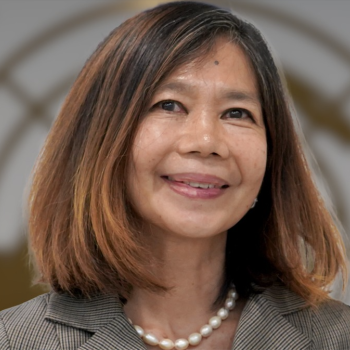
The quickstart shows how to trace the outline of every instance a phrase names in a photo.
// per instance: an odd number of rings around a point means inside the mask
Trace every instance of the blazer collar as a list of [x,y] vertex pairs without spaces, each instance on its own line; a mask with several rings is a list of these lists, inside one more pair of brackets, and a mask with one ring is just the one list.
[[[305,302],[299,297],[282,286],[277,285],[266,289],[260,293],[254,294],[250,297],[242,313],[234,340],[232,350],[254,349],[308,349],[311,337],[308,333],[310,317],[308,312],[303,314],[304,326],[298,328],[289,322],[286,316],[306,308]],[[63,325],[95,333],[79,350],[105,350],[108,345],[118,349],[130,349],[145,350],[146,348],[132,326],[127,320],[120,302],[115,297],[101,296],[90,299],[75,299],[67,295],[62,295],[51,293],[45,318]]]
[[[79,350],[103,350],[111,348],[120,349],[129,349],[142,350],[146,350],[146,348],[131,324],[127,320],[120,302],[117,298],[108,296],[99,296],[89,299],[77,299],[67,295],[63,295],[51,292],[45,317],[46,319],[59,324],[57,328],[61,345],[64,350],[76,349],[73,339],[79,338],[79,331],[82,330],[94,333],[83,345],[79,347]],[[66,342],[68,333],[70,341]]]
[[[255,349],[308,349],[310,345],[311,334],[309,333],[311,328],[310,326],[311,318],[308,310],[305,301],[281,285],[276,285],[258,294],[254,294],[249,298],[241,316],[234,340],[232,350]],[[300,328],[289,322],[288,315],[295,313],[296,314],[303,309],[307,309],[301,317],[296,316],[297,322]]]
[[94,333],[109,322],[123,313],[123,310],[120,302],[116,298],[107,296],[99,296],[89,299],[80,299],[74,298],[66,294],[58,294],[54,292],[51,292],[45,317],[46,319],[69,326],[81,329]]

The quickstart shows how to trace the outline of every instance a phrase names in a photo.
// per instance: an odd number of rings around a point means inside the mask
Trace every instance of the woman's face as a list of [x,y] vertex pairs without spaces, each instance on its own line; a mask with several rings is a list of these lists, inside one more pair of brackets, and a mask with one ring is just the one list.
[[132,150],[132,161],[129,168],[128,193],[135,209],[152,230],[158,229],[169,234],[191,237],[208,237],[225,232],[242,218],[250,208],[259,191],[265,172],[267,148],[265,130],[255,76],[243,52],[238,46],[223,40],[218,40],[213,52],[199,60],[193,61],[178,68],[163,82],[154,95],[148,111],[138,129]]

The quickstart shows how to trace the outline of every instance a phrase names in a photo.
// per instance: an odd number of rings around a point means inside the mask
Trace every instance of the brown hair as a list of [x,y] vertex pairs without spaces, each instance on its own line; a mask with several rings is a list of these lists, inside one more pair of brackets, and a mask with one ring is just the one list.
[[328,297],[327,288],[340,270],[346,278],[345,250],[339,234],[312,180],[294,127],[290,109],[279,75],[266,43],[255,27],[224,10],[211,5],[194,2],[172,2],[143,12],[121,24],[99,46],[86,63],[73,86],[49,134],[34,170],[29,202],[29,233],[31,245],[42,281],[49,283],[55,291],[87,296],[97,293],[111,293],[126,297],[133,286],[161,291],[165,287],[151,274],[149,252],[142,247],[137,217],[126,195],[127,164],[130,159],[130,150],[136,130],[155,90],[162,80],[183,63],[209,52],[219,36],[223,36],[243,49],[251,63],[257,78],[267,135],[268,149],[267,169],[259,195],[258,205],[244,216],[241,221],[228,231],[224,292],[231,281],[235,283],[239,292],[246,295],[252,290],[252,284],[267,285],[277,281],[282,282],[313,306]]

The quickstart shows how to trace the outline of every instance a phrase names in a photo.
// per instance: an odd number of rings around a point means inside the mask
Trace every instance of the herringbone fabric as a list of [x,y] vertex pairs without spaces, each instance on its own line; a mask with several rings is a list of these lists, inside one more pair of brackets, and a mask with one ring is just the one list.
[[[97,297],[90,300],[76,299],[66,295],[59,295],[52,292],[38,297],[19,306],[0,312],[0,350],[145,350],[143,343],[125,317],[121,304],[115,298],[104,296]],[[350,307],[335,301],[325,303],[316,309],[306,308],[303,300],[282,286],[274,286],[259,294],[255,294],[250,297],[242,313],[231,350],[299,350],[303,349],[318,350],[350,350]]]

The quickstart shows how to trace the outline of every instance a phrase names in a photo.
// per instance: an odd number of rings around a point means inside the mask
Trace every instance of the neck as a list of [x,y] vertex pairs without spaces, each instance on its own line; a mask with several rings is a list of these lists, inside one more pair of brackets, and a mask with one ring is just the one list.
[[202,325],[213,313],[213,305],[219,293],[223,280],[226,238],[226,232],[209,238],[192,238],[172,236],[164,233],[152,232],[148,241],[158,264],[155,265],[153,272],[169,290],[163,294],[155,293],[136,288],[133,291],[125,307],[126,314],[133,322],[150,330],[162,330],[168,336],[177,337]]

